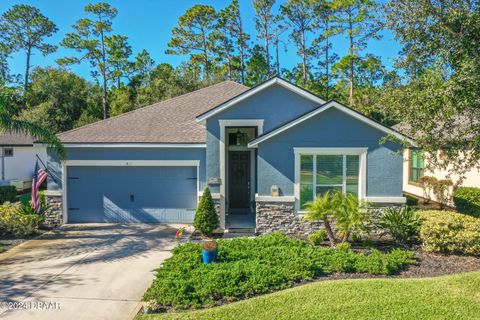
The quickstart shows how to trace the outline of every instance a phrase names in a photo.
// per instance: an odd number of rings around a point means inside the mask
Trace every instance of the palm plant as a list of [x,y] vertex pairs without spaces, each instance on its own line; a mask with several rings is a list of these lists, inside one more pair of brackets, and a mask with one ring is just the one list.
[[33,123],[18,119],[9,105],[8,100],[4,92],[0,91],[0,132],[5,132],[20,133],[30,135],[39,140],[45,143],[57,153],[61,159],[65,159],[65,151],[60,141],[56,136],[56,135],[41,127]]
[[355,195],[349,194],[343,195],[342,193],[338,193],[335,195],[337,198],[336,202],[337,206],[335,213],[335,217],[336,227],[340,236],[342,237],[342,242],[346,242],[349,238],[352,233],[359,230],[364,226],[366,219],[366,204],[358,199]]
[[326,192],[325,194],[317,197],[315,201],[309,202],[306,205],[307,209],[307,213],[305,217],[306,221],[322,221],[324,225],[327,236],[330,242],[331,246],[335,247],[337,243],[337,238],[336,240],[335,234],[330,224],[330,220],[334,214],[334,213],[337,208],[337,199],[336,195],[329,192]]

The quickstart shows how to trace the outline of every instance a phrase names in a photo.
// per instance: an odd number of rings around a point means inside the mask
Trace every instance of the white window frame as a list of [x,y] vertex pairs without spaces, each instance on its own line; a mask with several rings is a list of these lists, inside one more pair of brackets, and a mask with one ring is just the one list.
[[[301,158],[302,155],[311,155],[315,156],[320,155],[343,155],[343,166],[346,167],[346,155],[354,155],[359,156],[359,171],[358,194],[360,200],[366,200],[366,180],[367,156],[368,148],[364,148],[294,148],[295,162],[295,180],[294,185],[295,207],[296,212],[303,213],[300,207],[300,180]],[[341,186],[344,193],[346,190],[346,170],[343,170],[343,180]],[[316,181],[316,174],[314,174],[312,186],[317,186]],[[313,172],[316,172],[316,161],[313,161]],[[313,192],[317,192],[315,187]],[[332,184],[327,186],[333,186]]]

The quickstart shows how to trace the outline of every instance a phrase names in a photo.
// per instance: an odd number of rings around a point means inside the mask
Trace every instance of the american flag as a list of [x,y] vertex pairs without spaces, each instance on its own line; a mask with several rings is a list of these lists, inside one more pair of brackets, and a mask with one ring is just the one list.
[[35,212],[39,213],[41,209],[41,203],[39,195],[39,191],[40,187],[47,177],[47,172],[43,169],[39,167],[38,160],[36,162],[33,180],[32,181],[32,196],[31,205]]

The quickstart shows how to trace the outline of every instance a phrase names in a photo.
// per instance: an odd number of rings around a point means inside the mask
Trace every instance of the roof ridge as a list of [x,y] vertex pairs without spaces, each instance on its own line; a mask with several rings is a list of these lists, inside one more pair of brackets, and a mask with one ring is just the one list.
[[166,99],[152,104],[120,114],[106,119],[102,119],[85,125],[80,127],[74,128],[57,134],[58,138],[65,134],[69,133],[74,132],[81,129],[87,128],[100,123],[106,123],[112,120],[117,119],[130,114],[138,111],[143,110],[157,106],[160,104],[166,103],[179,98],[188,96],[197,92],[226,83],[234,83],[238,85],[245,86],[243,87],[248,88],[247,86],[231,80],[224,80],[224,81],[205,87],[197,89],[193,91],[177,96]]

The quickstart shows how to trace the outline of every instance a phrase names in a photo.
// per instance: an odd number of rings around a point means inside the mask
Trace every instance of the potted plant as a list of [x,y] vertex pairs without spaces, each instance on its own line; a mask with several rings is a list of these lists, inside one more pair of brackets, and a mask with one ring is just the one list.
[[213,262],[216,258],[218,250],[218,244],[212,237],[213,231],[219,227],[219,222],[218,217],[212,197],[209,189],[207,186],[203,192],[200,202],[196,210],[193,225],[202,235],[202,252],[203,262],[206,264]]

